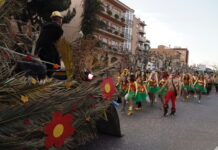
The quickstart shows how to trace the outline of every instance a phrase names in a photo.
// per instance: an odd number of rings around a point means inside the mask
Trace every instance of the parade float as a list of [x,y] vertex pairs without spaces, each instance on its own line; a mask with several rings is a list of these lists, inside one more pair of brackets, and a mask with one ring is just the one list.
[[[26,45],[25,38],[9,31],[7,16],[10,13],[18,13],[22,5],[21,1],[15,1],[11,0],[7,1],[1,0],[0,3],[0,22],[1,26],[0,43],[0,120],[0,150],[36,150],[57,149],[70,150],[97,137],[99,131],[105,133],[116,136],[121,136],[119,120],[117,113],[112,101],[116,94],[116,90],[113,76],[116,71],[116,64],[106,68],[97,63],[93,57],[92,73],[95,77],[90,79],[86,77],[82,70],[89,64],[86,60],[87,56],[94,55],[94,50],[96,41],[92,39],[81,39],[73,44],[69,44],[64,38],[60,46],[60,52],[66,68],[66,70],[56,70],[56,78],[48,78],[41,80],[34,77],[34,71],[25,70],[21,71],[16,71],[18,64],[39,63],[38,58],[33,55],[13,50],[12,44],[15,40],[18,44],[18,38]],[[66,76],[66,80],[60,80],[59,76]],[[28,43],[30,48],[32,43]],[[41,62],[41,64],[46,63],[50,62]]]

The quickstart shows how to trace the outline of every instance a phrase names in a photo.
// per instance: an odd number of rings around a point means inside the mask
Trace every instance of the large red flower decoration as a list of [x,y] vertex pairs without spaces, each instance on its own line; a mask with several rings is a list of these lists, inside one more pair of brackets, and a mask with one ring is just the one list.
[[45,147],[49,148],[53,146],[53,145],[56,147],[61,147],[64,143],[65,139],[73,135],[75,131],[75,129],[72,125],[73,119],[74,119],[72,115],[73,114],[67,114],[63,116],[62,113],[63,112],[56,112],[53,114],[52,121],[44,126],[44,132],[47,136],[48,135],[45,140]]
[[116,88],[114,84],[114,82],[112,78],[106,78],[106,80],[105,78],[101,84],[101,87],[103,98],[109,100],[111,99],[113,94],[116,92]]

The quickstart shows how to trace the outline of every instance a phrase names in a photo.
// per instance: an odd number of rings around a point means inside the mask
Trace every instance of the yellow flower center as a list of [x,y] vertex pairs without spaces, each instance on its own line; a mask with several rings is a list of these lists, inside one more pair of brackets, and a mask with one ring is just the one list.
[[64,126],[61,124],[57,124],[59,125],[56,125],[53,131],[53,136],[56,138],[60,137],[63,133],[64,131]]
[[107,83],[105,86],[105,89],[106,93],[109,93],[111,89],[110,84]]

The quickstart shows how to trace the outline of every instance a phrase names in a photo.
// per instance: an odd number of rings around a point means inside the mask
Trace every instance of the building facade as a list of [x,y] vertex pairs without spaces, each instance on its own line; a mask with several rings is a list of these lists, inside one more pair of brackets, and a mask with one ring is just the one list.
[[150,61],[154,63],[155,63],[157,68],[178,67],[176,68],[189,65],[188,64],[189,58],[189,50],[187,48],[175,47],[173,48],[167,47],[163,45],[159,45],[158,48],[152,48],[150,51]]
[[[127,58],[126,56],[130,57],[131,61],[135,62],[140,59],[140,64],[143,62],[141,58],[137,58],[136,54],[140,53],[144,54],[146,47],[146,41],[144,29],[145,23],[139,19],[134,16],[134,10],[129,7],[120,1],[118,0],[100,0],[103,5],[103,11],[96,14],[99,21],[99,27],[94,31],[94,35],[101,43],[101,47],[105,50],[105,54],[108,58],[108,65],[112,64],[115,60],[121,62],[123,61],[123,58]],[[81,37],[79,33],[81,28],[82,15],[84,10],[83,6],[84,0],[72,0],[72,8],[76,8],[76,15],[70,23],[63,26],[65,36],[68,40],[73,41],[79,37]],[[99,57],[101,59],[102,52]]]
[[[98,37],[98,39],[102,41],[110,46],[114,47],[118,50],[122,50],[131,51],[131,44],[132,28],[132,24],[133,20],[131,16],[134,12],[134,10],[133,10],[124,4],[119,1],[115,0],[101,0],[102,3],[104,8],[103,11],[99,12],[97,15],[99,19],[100,23],[100,28],[97,29],[94,34]],[[130,43],[130,46],[128,46],[128,43]]]
[[148,51],[150,48],[150,41],[146,39],[146,35],[145,28],[146,25],[144,21],[143,21],[139,18],[137,18],[134,14],[133,23],[133,29],[132,46],[133,64],[135,66],[137,66],[137,69],[144,70],[148,61]]
[[[79,38],[81,36],[80,34],[81,28],[82,16],[84,9],[83,10],[84,0],[72,0],[70,8],[72,11],[74,7],[76,9],[76,13],[75,17],[71,20],[69,24],[65,24],[63,25],[64,35],[69,42],[72,42]],[[68,12],[66,11],[61,13],[65,15]]]

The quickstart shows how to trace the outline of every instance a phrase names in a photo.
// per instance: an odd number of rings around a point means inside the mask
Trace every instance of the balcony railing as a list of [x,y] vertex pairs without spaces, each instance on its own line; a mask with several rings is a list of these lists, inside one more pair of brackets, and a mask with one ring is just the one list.
[[146,41],[145,37],[140,37],[139,35],[138,40],[141,42],[145,42]]
[[124,38],[124,32],[118,30],[105,24],[103,24],[98,27],[103,30],[108,32],[117,36],[119,36],[123,38]]
[[126,24],[131,25],[133,24],[133,21],[131,20],[126,20]]
[[140,23],[142,26],[146,26],[145,22],[144,21],[140,21]]
[[124,15],[117,14],[115,11],[104,6],[103,9],[103,11],[102,12],[106,14],[119,21],[125,23],[126,22],[125,17]]
[[145,33],[144,29],[140,28],[139,29],[139,33],[144,34],[145,34]]
[[136,47],[140,50],[145,50],[145,47],[143,46],[139,46],[139,45]]
[[124,48],[123,46],[110,45],[102,41],[99,41],[98,43],[98,47],[103,48],[106,50],[113,52],[125,54],[129,53],[129,50]]

